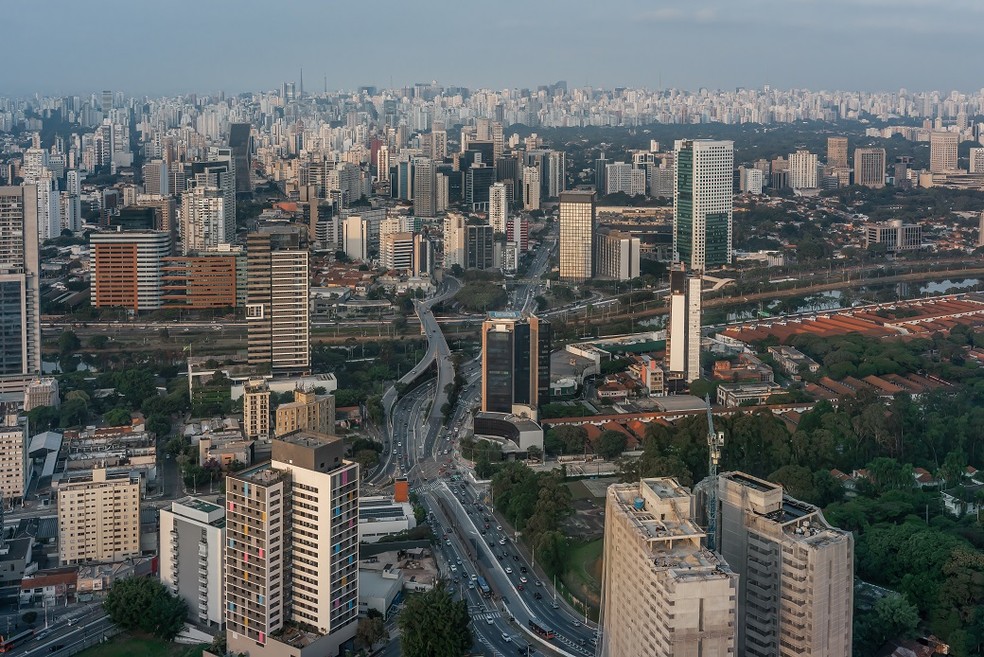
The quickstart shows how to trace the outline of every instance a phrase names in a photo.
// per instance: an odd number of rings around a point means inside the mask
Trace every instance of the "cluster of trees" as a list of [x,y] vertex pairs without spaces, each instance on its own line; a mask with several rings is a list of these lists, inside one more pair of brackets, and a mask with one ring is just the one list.
[[523,533],[527,545],[536,551],[536,560],[549,575],[558,575],[563,572],[569,548],[569,542],[561,527],[562,520],[572,514],[572,497],[559,472],[535,472],[522,463],[513,461],[503,464],[492,478],[492,487],[496,506],[506,517],[515,529]]
[[368,438],[358,437],[353,440],[350,446],[350,449],[353,460],[359,463],[363,472],[367,471],[378,464],[383,450],[383,445]]
[[407,657],[463,657],[470,649],[473,641],[467,604],[465,600],[454,601],[442,582],[428,592],[410,594],[398,619],[398,625],[400,630],[401,654]]
[[187,605],[182,598],[174,595],[158,579],[149,577],[128,577],[114,583],[110,589],[103,604],[104,609],[115,624],[124,629],[139,631],[156,636],[167,641],[173,640],[184,626],[188,611]]
[[426,342],[421,340],[385,340],[356,344],[354,340],[347,346],[312,345],[312,368],[315,373],[330,372],[335,373],[339,386],[334,394],[337,407],[353,406],[367,403],[371,417],[375,406],[380,418],[382,410],[378,397],[382,392],[382,384],[387,381],[393,381],[405,374],[422,358],[426,350]]
[[608,430],[602,432],[595,444],[591,444],[588,439],[586,430],[580,426],[561,425],[547,431],[545,435],[544,446],[546,452],[553,455],[595,453],[607,459],[612,459],[617,457],[625,451],[627,444],[627,436],[620,431]]

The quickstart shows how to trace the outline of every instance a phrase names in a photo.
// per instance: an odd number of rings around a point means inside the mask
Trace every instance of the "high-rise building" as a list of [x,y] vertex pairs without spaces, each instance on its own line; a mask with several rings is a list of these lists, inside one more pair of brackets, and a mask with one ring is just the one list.
[[984,174],[984,147],[973,147],[969,149],[969,173]]
[[764,183],[763,173],[759,168],[739,167],[739,188],[741,192],[752,194],[762,194]]
[[590,278],[594,274],[593,261],[595,222],[595,191],[570,191],[560,194],[559,213],[559,273],[562,280],[581,282]]
[[977,247],[979,248],[984,247],[984,211],[980,212],[979,221],[978,234]]
[[170,194],[169,189],[169,178],[167,164],[163,159],[154,159],[144,164],[142,170],[144,181],[144,190],[146,194],[157,196],[167,196]]
[[369,223],[360,215],[351,215],[342,219],[342,235],[341,239],[342,249],[350,260],[364,261],[368,259],[369,233]]
[[269,387],[264,379],[251,379],[244,385],[243,400],[243,432],[245,437],[250,440],[268,441],[270,437],[270,420],[271,412]]
[[884,148],[856,148],[854,154],[854,181],[856,185],[879,189],[885,186],[886,152]]
[[37,219],[37,191],[34,185],[0,187],[0,392],[22,392],[35,374],[41,372],[41,346],[39,285],[40,271]]
[[834,168],[846,168],[849,166],[848,161],[848,137],[828,137],[827,142],[827,166]]
[[225,613],[224,599],[225,513],[223,507],[198,498],[188,497],[172,502],[170,509],[160,509],[160,540],[159,561],[161,581],[176,595],[187,603],[189,620],[204,626],[221,628],[224,624]]
[[24,396],[24,412],[28,412],[33,409],[44,406],[56,408],[60,406],[60,401],[58,381],[53,377],[44,377],[36,376],[27,386]]
[[702,546],[705,534],[691,516],[696,505],[690,491],[671,478],[651,478],[635,483],[610,485],[606,493],[603,585],[601,621],[602,637],[601,656],[608,657],[635,655],[653,657],[701,656],[706,657],[729,657],[735,654],[737,577],[720,558]]
[[414,243],[415,236],[411,231],[385,234],[381,239],[379,256],[380,266],[388,270],[408,271],[413,269]]
[[229,244],[236,240],[236,205],[235,174],[229,160],[198,162],[192,164],[192,176],[187,179],[186,188],[182,196],[182,225],[181,236],[184,254],[216,247],[220,244]]
[[959,136],[956,132],[932,131],[930,135],[930,173],[943,173],[956,171],[958,162],[958,150]]
[[237,246],[221,251],[204,251],[194,255],[169,257],[164,259],[162,274],[163,285],[162,304],[165,308],[211,309],[241,307],[245,299],[245,250]]
[[549,402],[551,331],[549,322],[532,315],[525,317],[519,312],[491,312],[482,325],[482,412],[522,414],[537,420],[539,406]]
[[739,472],[730,472],[718,476],[717,550],[738,576],[737,610],[738,614],[736,654],[749,657],[819,655],[830,657],[849,657],[852,653],[852,626],[854,575],[853,534],[829,526],[819,509],[784,495],[782,486]]
[[630,233],[608,228],[600,228],[596,231],[595,242],[595,273],[597,277],[621,281],[625,281],[637,278],[640,274],[640,238],[633,237]]
[[301,232],[287,228],[269,228],[259,232],[250,233],[247,237],[247,300],[246,313],[248,332],[248,357],[250,365],[278,374],[305,373],[310,370],[310,332],[309,309],[310,286],[309,269],[309,253],[301,244]]
[[[258,657],[301,654],[298,644],[304,646],[304,654],[339,655],[341,645],[354,637],[359,611],[358,545],[359,465],[345,460],[343,440],[304,431],[273,440],[271,461],[227,477],[226,504],[225,596],[228,649]],[[290,623],[290,632],[279,632]]]
[[615,162],[606,165],[606,183],[605,188],[608,194],[624,193],[628,195],[631,185],[631,173],[633,169],[631,164],[623,162]]
[[465,216],[458,214],[449,213],[445,218],[443,228],[444,268],[449,270],[455,265],[464,268],[466,264],[467,234]]
[[23,500],[29,480],[28,463],[29,465],[27,434],[27,426],[19,421],[18,414],[14,413],[6,416],[0,416],[0,499],[6,509]]
[[60,483],[58,489],[58,538],[59,558],[61,565],[73,565],[92,562],[113,562],[140,555],[140,482],[127,472],[110,476],[105,469],[94,469],[89,477],[71,478]]
[[526,211],[540,210],[541,197],[541,172],[539,167],[535,166],[523,166],[522,173],[523,207]]
[[433,217],[437,215],[436,172],[434,161],[429,158],[419,157],[414,160],[413,169],[413,194],[414,214],[421,217]]
[[489,222],[492,227],[494,232],[498,234],[506,232],[506,224],[508,217],[508,202],[506,185],[500,182],[492,185],[489,192]]
[[294,389],[294,402],[285,403],[278,406],[276,410],[276,436],[280,437],[301,430],[312,431],[319,434],[334,435],[335,403],[334,395],[328,394],[319,395],[312,389],[306,390]]
[[465,229],[466,240],[464,269],[478,269],[487,270],[495,267],[494,256],[495,249],[494,234],[491,226],[484,224],[468,224]]
[[702,281],[700,273],[688,273],[683,266],[670,270],[670,312],[666,350],[670,378],[681,379],[689,384],[701,376],[700,354],[701,338],[701,328]]
[[703,271],[710,267],[729,264],[732,257],[733,174],[733,141],[703,140],[676,140],[674,151],[674,226],[673,247],[676,260],[683,262],[690,268]]
[[818,160],[817,155],[806,150],[797,150],[796,152],[789,155],[789,186],[795,189],[813,189],[818,188]]
[[607,167],[610,162],[602,153],[601,157],[594,160],[594,183],[597,193],[601,196],[608,194],[607,187]]
[[252,186],[250,178],[251,164],[250,160],[251,144],[251,127],[249,123],[229,123],[229,137],[228,141],[235,173],[235,190],[237,194],[252,194]]
[[162,308],[164,293],[164,266],[171,253],[172,242],[170,233],[162,231],[131,230],[98,232],[90,234],[90,246],[92,253],[92,305],[97,308],[114,307],[125,308],[133,313]]

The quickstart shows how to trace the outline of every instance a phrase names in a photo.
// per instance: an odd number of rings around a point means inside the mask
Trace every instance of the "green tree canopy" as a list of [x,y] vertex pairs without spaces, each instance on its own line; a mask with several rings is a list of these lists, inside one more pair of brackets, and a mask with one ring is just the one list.
[[470,619],[466,602],[453,600],[441,582],[431,591],[410,595],[398,620],[402,654],[406,657],[463,657],[472,646],[472,635],[469,626]]
[[114,623],[125,629],[138,630],[171,641],[184,626],[188,610],[184,600],[170,593],[166,586],[157,579],[148,577],[128,577],[114,583],[106,597],[103,606]]
[[625,450],[627,443],[627,438],[625,434],[620,431],[608,430],[602,433],[598,439],[597,446],[597,450],[598,454],[607,459],[612,459],[622,454]]

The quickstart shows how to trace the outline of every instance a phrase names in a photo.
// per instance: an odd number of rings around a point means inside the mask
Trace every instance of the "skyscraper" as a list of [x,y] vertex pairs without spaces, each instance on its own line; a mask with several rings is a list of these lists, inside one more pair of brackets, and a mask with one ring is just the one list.
[[819,509],[784,495],[782,486],[739,472],[730,472],[718,476],[717,549],[738,576],[738,625],[736,654],[748,657],[819,655],[827,657],[848,657],[852,654],[853,574],[853,534],[829,526]]
[[436,174],[434,161],[429,158],[420,157],[415,159],[413,166],[413,194],[414,214],[421,217],[433,217],[437,215]]
[[671,478],[649,478],[639,482],[609,486],[606,495],[601,626],[603,639],[601,655],[608,657],[635,655],[651,657],[674,657],[685,655],[708,657],[729,657],[735,653],[737,578],[722,560],[701,546],[705,533],[694,521],[691,514],[696,505],[690,492]]
[[224,623],[223,559],[225,548],[225,513],[222,507],[202,499],[188,497],[172,502],[169,509],[160,509],[160,580],[175,594],[184,599],[188,607],[188,618],[207,626],[221,627]]
[[[359,611],[358,544],[359,464],[345,460],[342,439],[304,431],[272,440],[272,461],[226,477],[226,515],[225,584],[227,643],[231,651],[266,657],[301,653],[298,645],[317,655],[339,655],[341,645],[354,637]],[[279,632],[290,623],[291,631]]]
[[930,173],[940,173],[951,172],[957,170],[959,137],[956,132],[932,131],[930,135]]
[[449,271],[454,265],[464,268],[466,264],[466,253],[467,241],[466,220],[464,216],[459,214],[450,213],[445,217],[443,228],[444,268]]
[[818,170],[817,172],[818,160],[817,155],[805,150],[797,150],[796,152],[789,155],[789,186],[795,189],[814,189],[818,187]]
[[40,312],[39,281],[40,272],[37,218],[37,188],[32,185],[0,187],[0,392],[23,392],[33,375],[41,371]]
[[144,190],[146,194],[157,196],[169,196],[169,180],[167,164],[163,159],[156,159],[145,163],[142,170],[144,181]]
[[538,407],[549,401],[551,334],[549,322],[533,316],[523,317],[519,312],[492,312],[482,324],[482,412],[525,414],[536,420]]
[[600,228],[596,231],[595,242],[595,273],[597,277],[621,281],[627,281],[640,276],[640,238],[634,237],[629,233],[609,228]]
[[508,214],[508,206],[506,185],[500,182],[492,185],[489,192],[489,222],[495,233],[505,233]]
[[846,168],[849,166],[848,161],[848,137],[828,137],[827,142],[827,166],[835,168]]
[[540,210],[541,190],[541,172],[539,167],[535,166],[523,166],[522,174],[523,208],[528,211]]
[[877,189],[884,187],[885,183],[886,152],[884,148],[856,148],[854,154],[854,184]]
[[595,218],[595,191],[569,191],[560,194],[559,213],[559,273],[562,280],[581,282],[593,276],[593,259]]
[[235,190],[237,194],[249,194],[253,191],[250,179],[251,124],[247,123],[230,123],[229,128],[229,146],[231,150],[235,174]]
[[467,224],[466,229],[465,258],[464,269],[480,269],[484,270],[491,269],[495,266],[494,257],[495,242],[492,227],[486,224]]
[[701,289],[702,281],[699,273],[689,273],[681,266],[670,271],[670,314],[666,349],[670,378],[681,379],[689,384],[701,376],[700,356],[701,334]]
[[247,439],[265,441],[270,439],[270,391],[265,379],[251,379],[244,385],[243,402],[243,433]]
[[182,253],[186,255],[193,252],[208,250],[222,244],[229,244],[235,241],[236,231],[235,175],[229,161],[196,162],[192,166],[192,176],[187,179],[186,188],[182,196]]
[[247,238],[247,300],[246,313],[248,332],[248,358],[250,365],[277,374],[307,373],[310,369],[310,338],[309,299],[310,291],[308,251],[302,247],[300,232],[287,228],[269,228],[260,232],[250,233]]
[[675,258],[693,269],[702,271],[714,266],[730,264],[732,255],[733,171],[733,142],[718,140],[676,140],[674,151],[674,229],[673,244]]

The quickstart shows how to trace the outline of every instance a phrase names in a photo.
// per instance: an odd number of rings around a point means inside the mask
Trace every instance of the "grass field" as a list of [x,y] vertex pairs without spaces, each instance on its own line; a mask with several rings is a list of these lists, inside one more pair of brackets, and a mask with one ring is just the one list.
[[597,617],[597,609],[600,603],[603,544],[603,539],[598,539],[577,546],[571,550],[562,580],[567,589],[578,598],[589,603],[589,615]]
[[107,643],[90,648],[78,655],[81,657],[200,657],[205,644],[191,645],[164,642],[158,639],[124,633],[119,635]]

